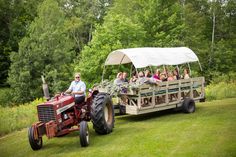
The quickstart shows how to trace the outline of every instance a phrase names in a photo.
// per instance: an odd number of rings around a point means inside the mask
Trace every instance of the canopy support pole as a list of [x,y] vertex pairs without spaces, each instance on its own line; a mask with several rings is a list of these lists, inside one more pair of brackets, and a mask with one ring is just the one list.
[[131,63],[130,73],[130,77],[131,79],[132,71],[132,65]]
[[180,71],[178,64],[177,67],[176,65],[177,69],[178,75]]
[[198,61],[200,68],[201,72],[202,70],[203,72],[202,67],[199,61]]
[[178,75],[179,79],[181,78],[180,71],[180,69],[178,65],[176,65]]
[[104,67],[102,75],[102,82],[103,82],[105,71],[105,65],[104,63]]
[[125,56],[124,54],[120,62],[119,66],[119,70],[120,72],[120,67],[123,60]]
[[138,77],[139,78],[140,78],[138,72],[137,68],[135,66],[136,73]]

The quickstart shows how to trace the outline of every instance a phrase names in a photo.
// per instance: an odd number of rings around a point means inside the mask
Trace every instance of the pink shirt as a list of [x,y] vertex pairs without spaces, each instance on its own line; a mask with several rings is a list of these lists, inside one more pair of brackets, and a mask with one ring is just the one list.
[[155,79],[160,80],[160,77],[158,75],[154,74],[153,77]]
[[173,81],[175,79],[172,77],[168,77],[167,81],[168,80],[169,81]]

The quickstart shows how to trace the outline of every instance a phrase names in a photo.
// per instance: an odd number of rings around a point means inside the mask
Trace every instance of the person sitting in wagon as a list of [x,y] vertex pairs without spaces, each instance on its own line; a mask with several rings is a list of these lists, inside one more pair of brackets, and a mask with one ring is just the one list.
[[189,69],[185,68],[184,70],[184,74],[183,79],[189,79],[190,77],[189,73]]
[[[153,84],[158,84],[158,83],[162,81],[158,79],[156,79],[153,77],[151,75],[149,71],[150,70],[146,70],[145,80],[144,83]],[[150,78],[150,76],[151,76],[151,77]]]
[[120,72],[117,74],[116,80],[115,78],[114,83],[116,85],[120,85],[124,83],[123,74],[124,73]]
[[142,84],[146,82],[146,77],[145,79],[143,71],[140,71],[138,74],[139,77],[138,78],[136,82],[140,84]]
[[174,73],[170,72],[169,71],[167,81],[171,81],[175,80],[173,76],[173,74]]
[[136,72],[133,72],[132,76],[129,82],[130,83],[135,83],[137,81],[138,77]]
[[179,73],[177,68],[175,68],[173,72],[173,75],[175,76],[173,76],[175,80],[179,80],[180,78]]
[[160,79],[162,82],[167,81],[166,75],[162,73],[160,75]]
[[152,76],[149,70],[147,68],[145,71],[145,77],[147,78],[151,78]]
[[154,75],[153,76],[154,79],[159,80],[160,80],[160,70],[158,69],[156,69],[156,71]]
[[127,83],[129,82],[127,78],[127,72],[123,72],[122,76],[123,74],[123,81]]

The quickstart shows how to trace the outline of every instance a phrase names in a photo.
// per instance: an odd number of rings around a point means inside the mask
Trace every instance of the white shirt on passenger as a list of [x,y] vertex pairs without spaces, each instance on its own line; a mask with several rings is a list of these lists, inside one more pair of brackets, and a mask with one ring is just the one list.
[[185,74],[184,77],[184,79],[189,79],[191,77],[187,74]]

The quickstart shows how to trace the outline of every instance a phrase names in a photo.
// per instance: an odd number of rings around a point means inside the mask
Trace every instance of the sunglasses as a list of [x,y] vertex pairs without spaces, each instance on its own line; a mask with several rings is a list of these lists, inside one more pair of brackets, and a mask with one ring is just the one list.
[[77,78],[81,78],[79,77],[74,77]]

